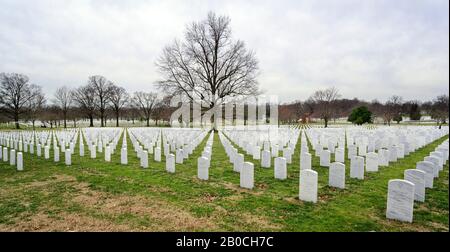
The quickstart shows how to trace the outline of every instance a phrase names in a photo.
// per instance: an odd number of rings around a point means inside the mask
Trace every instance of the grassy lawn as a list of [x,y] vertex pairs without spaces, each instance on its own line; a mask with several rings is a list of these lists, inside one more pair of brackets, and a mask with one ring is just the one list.
[[[165,159],[160,163],[154,162],[151,154],[148,169],[142,169],[128,139],[129,165],[120,165],[120,149],[121,139],[110,164],[103,161],[103,153],[97,153],[97,159],[91,159],[85,145],[85,157],[79,158],[77,145],[69,168],[64,165],[64,154],[60,154],[62,162],[57,163],[24,153],[24,172],[18,172],[12,167],[0,160],[0,230],[47,231],[59,230],[98,231],[300,231],[448,231],[449,221],[448,183],[449,179],[448,163],[435,181],[433,189],[427,189],[425,203],[415,203],[414,222],[410,224],[387,220],[385,214],[388,179],[403,178],[403,170],[412,168],[448,136],[439,139],[387,167],[382,167],[378,173],[366,174],[364,181],[349,178],[349,162],[346,163],[346,190],[328,188],[328,169],[319,166],[319,159],[313,156],[313,169],[319,173],[319,202],[315,204],[298,201],[299,162],[300,140],[293,156],[292,164],[288,165],[288,179],[283,181],[275,180],[273,168],[261,168],[259,162],[255,162],[255,190],[247,190],[239,187],[239,173],[235,174],[216,133],[214,139],[209,181],[197,180],[197,160],[206,142],[207,137],[184,164],[176,164],[176,174],[170,174],[165,171]],[[251,157],[246,155],[244,161],[252,161]]]

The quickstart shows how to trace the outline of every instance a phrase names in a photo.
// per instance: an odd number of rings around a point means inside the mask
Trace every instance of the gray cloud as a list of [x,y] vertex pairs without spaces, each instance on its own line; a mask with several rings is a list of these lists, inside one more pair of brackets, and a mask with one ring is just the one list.
[[86,82],[88,75],[101,74],[132,91],[141,90],[155,90],[153,84],[159,77],[154,64],[164,45],[182,36],[187,23],[205,18],[208,11],[231,16],[234,36],[246,42],[247,46],[255,51],[260,63],[261,73],[259,77],[260,86],[268,94],[278,94],[281,101],[305,99],[315,90],[333,85],[337,87],[344,97],[382,100],[393,94],[400,94],[406,99],[426,100],[448,91],[449,75],[449,4],[448,0],[436,1],[341,1],[172,1],[34,1],[0,0],[0,72],[20,72],[28,75],[34,82],[43,86],[45,91],[51,95],[58,86],[66,85],[75,87]]

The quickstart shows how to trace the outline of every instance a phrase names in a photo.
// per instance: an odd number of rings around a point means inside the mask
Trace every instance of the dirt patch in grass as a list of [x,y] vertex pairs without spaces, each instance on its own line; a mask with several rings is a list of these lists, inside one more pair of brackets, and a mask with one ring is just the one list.
[[[75,190],[68,190],[60,195],[67,201],[56,208],[58,215],[46,215],[47,210],[55,207],[50,205],[44,205],[34,214],[27,212],[15,218],[11,224],[0,224],[0,230],[9,231],[143,231],[196,231],[217,229],[216,220],[212,217],[196,217],[188,210],[159,198],[153,198],[140,195],[113,194],[91,189],[89,184],[85,182],[78,182],[75,177],[66,175],[54,175],[47,180],[41,181],[34,181],[22,186],[26,188],[41,191],[48,195],[55,183],[64,183]],[[74,214],[67,209],[75,204],[84,209]]]
[[274,231],[279,230],[283,227],[280,224],[272,222],[266,217],[264,216],[248,213],[243,213],[241,216],[242,220],[249,226],[262,231],[269,231],[267,230]]
[[303,201],[299,200],[298,196],[294,197],[287,197],[283,198],[283,200],[291,204],[298,205],[302,205],[304,204]]
[[58,175],[54,175],[47,180],[39,181],[34,181],[27,184],[23,187],[27,188],[44,187],[49,185],[50,184],[61,182],[72,182],[76,181],[76,178],[75,177],[63,174],[56,174]]
[[246,189],[245,188],[241,188],[238,184],[234,184],[227,182],[223,182],[219,184],[227,189],[232,190],[239,193],[247,193],[253,195],[262,195],[263,193],[263,191],[258,190],[258,191]]
[[432,222],[430,222],[430,225],[434,228],[438,230],[441,230],[447,232],[449,231],[449,226],[442,223]]
[[84,215],[69,213],[61,213],[56,216],[52,217],[44,213],[38,213],[30,217],[16,220],[14,225],[8,225],[0,224],[0,230],[5,231],[37,231],[41,232],[48,231],[81,231],[79,232],[88,231],[132,231],[130,227],[126,225],[117,224],[109,221],[99,219]]
[[225,200],[231,202],[237,202],[242,200],[243,198],[244,200],[244,196],[241,194],[235,193],[237,194],[235,194],[228,196],[224,197]]
[[213,220],[208,218],[203,218],[194,217],[190,212],[163,200],[154,198],[150,198],[142,196],[128,195],[118,195],[108,194],[104,192],[96,191],[90,189],[88,184],[84,183],[79,183],[75,186],[78,190],[77,195],[72,198],[72,201],[81,205],[112,216],[118,216],[126,214],[138,217],[147,217],[155,221],[151,227],[141,227],[155,231],[183,231],[210,230],[216,228]]

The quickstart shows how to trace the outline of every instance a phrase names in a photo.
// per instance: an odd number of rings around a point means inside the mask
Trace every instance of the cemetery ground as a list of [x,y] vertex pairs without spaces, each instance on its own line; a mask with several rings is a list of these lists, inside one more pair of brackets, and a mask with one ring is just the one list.
[[[385,219],[388,180],[403,177],[403,170],[411,169],[449,136],[447,135],[421,148],[387,167],[381,167],[378,173],[365,173],[365,180],[349,179],[349,162],[346,158],[346,190],[328,187],[328,168],[319,167],[319,158],[313,155],[312,166],[319,173],[318,204],[303,202],[298,199],[300,141],[298,141],[292,160],[292,164],[288,164],[288,179],[283,181],[274,179],[274,169],[261,168],[258,161],[245,154],[245,160],[255,163],[255,188],[251,190],[239,188],[239,173],[235,173],[216,132],[214,138],[209,181],[202,181],[197,178],[197,160],[206,143],[206,137],[184,164],[176,164],[176,172],[172,174],[166,172],[164,155],[161,163],[149,158],[149,168],[144,169],[139,166],[139,161],[132,149],[128,149],[128,165],[120,165],[120,150],[113,154],[111,163],[104,162],[102,154],[98,154],[96,159],[78,156],[76,146],[71,166],[65,166],[63,162],[56,163],[24,152],[24,171],[18,172],[14,167],[0,160],[0,231],[7,231],[445,231],[449,230],[449,210],[448,193],[449,171],[448,163],[435,181],[434,188],[426,191],[427,200],[423,203],[414,202],[414,223],[406,223]],[[131,141],[127,138],[129,146]]]

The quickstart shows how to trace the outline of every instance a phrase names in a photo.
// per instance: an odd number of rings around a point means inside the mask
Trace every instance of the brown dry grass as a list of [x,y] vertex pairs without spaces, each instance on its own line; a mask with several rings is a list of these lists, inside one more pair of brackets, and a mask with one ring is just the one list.
[[[5,231],[145,231],[189,231],[212,230],[217,228],[212,218],[200,217],[195,217],[188,211],[164,200],[142,196],[128,195],[124,194],[120,195],[110,194],[105,192],[93,190],[89,188],[89,184],[84,182],[77,182],[75,177],[64,175],[56,175],[44,181],[34,181],[25,185],[26,188],[42,191],[44,194],[48,194],[52,184],[62,182],[71,186],[75,192],[68,192],[63,197],[68,200],[65,205],[76,204],[83,207],[84,211],[76,214],[65,211],[59,211],[58,216],[51,216],[45,213],[53,206],[46,206],[41,208],[36,214],[31,214],[27,212],[15,218],[11,224],[0,224],[0,230]],[[146,218],[151,220],[145,225],[138,225],[128,220],[114,221],[122,215],[130,215],[136,219]]]

